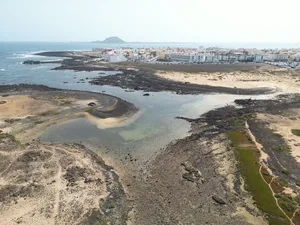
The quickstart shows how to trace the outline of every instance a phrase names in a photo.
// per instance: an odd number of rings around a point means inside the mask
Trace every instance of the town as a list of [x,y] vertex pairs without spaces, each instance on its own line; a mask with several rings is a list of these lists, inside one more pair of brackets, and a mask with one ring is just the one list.
[[242,48],[236,49],[229,49],[217,47],[213,47],[205,48],[200,46],[199,48],[125,48],[99,48],[93,49],[93,51],[88,53],[94,56],[96,60],[100,60],[108,62],[122,62],[127,61],[151,63],[172,64],[223,64],[246,63],[259,63],[263,62],[285,68],[300,68],[300,49],[246,49]]

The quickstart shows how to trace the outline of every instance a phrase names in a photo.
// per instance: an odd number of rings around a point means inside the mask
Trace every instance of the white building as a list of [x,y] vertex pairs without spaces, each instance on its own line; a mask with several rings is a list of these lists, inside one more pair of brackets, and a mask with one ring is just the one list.
[[257,62],[262,62],[263,60],[263,55],[255,55],[254,61]]
[[118,62],[122,62],[127,61],[127,58],[122,55],[109,55],[107,60],[109,61],[107,62],[111,62],[113,63]]
[[168,54],[168,59],[172,61],[179,62],[191,63],[193,62],[192,55],[188,54],[176,53],[172,53]]

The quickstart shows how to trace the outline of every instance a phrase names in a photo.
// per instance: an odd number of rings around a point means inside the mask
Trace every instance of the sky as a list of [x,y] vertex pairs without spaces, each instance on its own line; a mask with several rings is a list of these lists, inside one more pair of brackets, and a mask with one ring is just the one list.
[[110,36],[117,36],[128,42],[218,42],[263,43],[267,42],[278,43],[300,43],[299,14],[300,0],[250,0],[246,1],[240,0],[0,0],[0,41],[87,41],[102,40]]

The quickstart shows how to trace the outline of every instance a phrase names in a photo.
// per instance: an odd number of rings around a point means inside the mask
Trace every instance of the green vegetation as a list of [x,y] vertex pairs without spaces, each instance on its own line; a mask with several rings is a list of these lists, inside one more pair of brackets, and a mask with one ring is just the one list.
[[20,145],[20,142],[17,140],[16,139],[13,135],[5,133],[0,133],[0,143],[4,141],[9,140],[10,142],[10,143],[18,145]]
[[92,109],[87,110],[86,112],[87,112],[91,114],[93,113],[94,109],[90,108]]
[[286,175],[290,175],[292,173],[287,169],[283,169],[281,172]]
[[297,136],[300,136],[300,129],[293,129],[291,130],[292,134],[293,134]]
[[35,121],[35,124],[38,124],[36,125],[44,123],[46,121],[40,121],[42,120],[38,121]]
[[270,225],[279,225],[290,224],[289,221],[283,213],[278,207],[275,199],[272,192],[266,182],[262,178],[260,174],[260,170],[259,157],[256,147],[251,142],[247,133],[242,131],[232,130],[227,133],[232,143],[236,150],[236,156],[238,160],[240,169],[246,185],[246,189],[252,193],[253,197],[258,208],[264,212],[267,216]]
[[280,137],[282,138],[283,136],[281,134],[277,133],[273,133],[275,136]]
[[290,151],[290,147],[286,145],[282,145],[280,146],[273,146],[271,149],[274,151]]
[[293,200],[292,196],[287,194],[276,194],[275,197],[278,198],[278,203],[280,206],[290,218],[294,215],[293,214],[298,207],[297,202]]
[[256,114],[252,113],[247,113],[243,115],[243,118],[248,119],[246,120],[251,119],[255,119],[256,118]]
[[95,224],[94,222],[94,225],[108,225],[108,220],[102,217],[104,216],[100,213],[97,217],[98,217],[99,221],[98,220]]
[[300,195],[296,195],[298,196],[294,197],[294,201],[300,206]]
[[235,117],[231,117],[233,118],[230,118],[229,122],[230,122],[232,129],[241,129],[245,127],[245,121],[242,119]]
[[38,115],[41,116],[47,116],[56,115],[59,113],[55,111],[45,111],[47,112],[43,112]]
[[115,204],[113,200],[112,200],[108,202],[110,203],[109,204],[108,208],[111,209],[115,208]]
[[278,177],[277,177],[272,181],[275,182],[279,185],[283,187],[288,187],[288,182],[282,178]]

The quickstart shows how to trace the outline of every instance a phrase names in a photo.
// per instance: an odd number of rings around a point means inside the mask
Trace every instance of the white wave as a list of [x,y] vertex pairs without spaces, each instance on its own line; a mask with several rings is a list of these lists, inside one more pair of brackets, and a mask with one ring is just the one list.
[[0,69],[1,72],[5,71],[5,69]]
[[48,68],[48,66],[39,66],[37,67],[29,69],[32,70],[37,70],[41,69]]
[[17,53],[11,54],[14,56],[12,57],[7,57],[10,58],[15,59],[19,59],[34,58],[39,58],[43,56],[36,55],[35,56],[36,52],[27,52],[25,53]]

